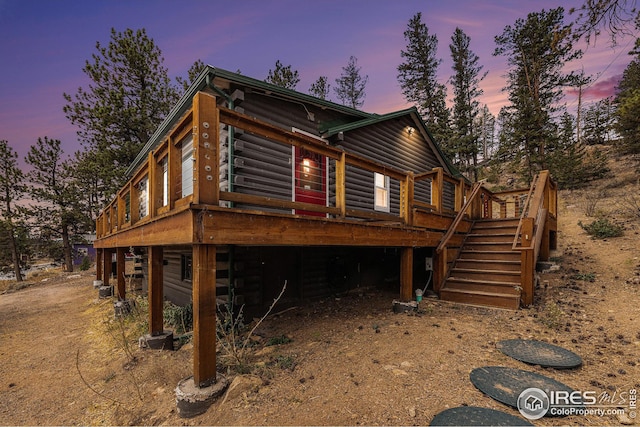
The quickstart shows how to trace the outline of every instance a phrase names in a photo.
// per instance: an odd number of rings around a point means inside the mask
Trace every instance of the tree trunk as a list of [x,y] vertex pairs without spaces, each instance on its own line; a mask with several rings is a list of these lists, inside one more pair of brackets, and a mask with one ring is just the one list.
[[68,225],[64,224],[62,228],[62,233],[63,247],[65,262],[66,272],[73,272],[73,263],[71,241],[70,243]]
[[9,236],[9,243],[13,261],[16,280],[18,282],[22,282],[23,278],[21,273],[20,258],[18,247],[15,236],[15,229],[12,220],[13,215],[11,205],[8,187],[5,195],[6,203],[6,207],[5,211],[6,215],[6,222],[8,230]]
[[20,256],[14,232],[14,228],[11,220],[7,220],[8,227],[10,248],[12,256],[14,267],[15,276],[17,282],[23,282],[22,272],[21,274]]

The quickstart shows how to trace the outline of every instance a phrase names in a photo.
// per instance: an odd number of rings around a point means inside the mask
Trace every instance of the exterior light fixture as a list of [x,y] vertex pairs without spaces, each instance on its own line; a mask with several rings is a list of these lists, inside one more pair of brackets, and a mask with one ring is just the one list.
[[413,127],[409,126],[407,126],[406,130],[409,136],[410,134],[410,136],[414,133],[415,129]]

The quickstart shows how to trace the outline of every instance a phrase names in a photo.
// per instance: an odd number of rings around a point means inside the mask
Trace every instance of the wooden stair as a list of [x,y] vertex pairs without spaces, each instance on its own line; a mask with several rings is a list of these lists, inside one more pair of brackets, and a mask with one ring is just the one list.
[[473,305],[478,305],[517,310],[520,305],[521,263],[521,255],[519,251],[513,251],[512,246],[519,219],[503,219],[477,220],[467,236],[458,257],[454,263],[444,284],[440,291],[440,298],[443,300]]

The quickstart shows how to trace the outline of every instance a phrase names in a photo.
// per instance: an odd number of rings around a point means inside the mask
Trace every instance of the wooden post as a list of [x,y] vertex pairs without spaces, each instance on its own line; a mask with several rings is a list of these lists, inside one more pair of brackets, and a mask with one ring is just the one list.
[[533,249],[524,249],[521,254],[521,272],[522,290],[521,301],[523,305],[527,306],[533,304],[534,292],[534,263],[533,256],[534,252]]
[[104,250],[102,248],[98,248],[97,250],[96,248],[96,280],[102,280],[103,278],[103,254]]
[[196,244],[192,248],[193,288],[192,292],[193,306],[193,326],[194,382],[197,387],[207,387],[215,382],[216,378],[216,246]]
[[219,122],[219,118],[215,96],[199,91],[193,98],[193,146],[195,151],[194,178],[193,204],[204,204],[219,205],[219,199]]
[[465,182],[463,178],[460,178],[455,188],[455,200],[454,204],[455,204],[454,208],[455,212],[459,212],[462,208],[464,206]]
[[125,255],[126,249],[118,247],[116,251],[116,260],[117,276],[116,280],[117,286],[117,297],[119,301],[125,300],[126,295],[125,276]]
[[432,181],[431,192],[431,204],[435,206],[437,213],[442,213],[443,205],[443,168],[439,167],[435,168],[436,174]]
[[400,281],[400,299],[406,302],[412,300],[413,290],[413,253],[414,251],[412,247],[403,247],[401,250]]
[[164,330],[163,321],[163,306],[164,302],[163,291],[163,247],[159,246],[150,246],[148,249],[148,291],[149,313],[149,332],[151,336],[156,336],[162,334]]
[[110,279],[112,272],[112,251],[109,249],[104,249],[103,252],[103,279],[102,277],[103,282],[103,286],[109,286]]
[[413,224],[413,217],[414,187],[414,176],[413,172],[409,172],[406,176],[405,180],[400,182],[400,192],[401,196],[400,209],[400,215],[405,224],[409,225]]
[[335,188],[336,196],[336,206],[340,211],[340,218],[345,218],[346,214],[346,156],[345,152],[342,152],[339,159],[336,159],[336,190]]
[[433,284],[433,288],[434,292],[439,293],[440,289],[446,278],[448,250],[445,246],[440,252],[434,251],[434,259]]
[[129,216],[131,224],[132,225],[139,221],[140,217],[140,205],[139,194],[140,194],[139,190],[138,185],[134,185],[132,181],[130,181],[129,186],[129,193],[130,203],[129,201],[130,211]]
[[534,238],[533,233],[534,219],[529,217],[523,218],[521,233],[521,244],[523,248],[521,254],[521,281],[522,293],[521,300],[523,305],[527,306],[533,303],[534,283],[535,260],[533,259],[534,255],[534,248],[530,246]]

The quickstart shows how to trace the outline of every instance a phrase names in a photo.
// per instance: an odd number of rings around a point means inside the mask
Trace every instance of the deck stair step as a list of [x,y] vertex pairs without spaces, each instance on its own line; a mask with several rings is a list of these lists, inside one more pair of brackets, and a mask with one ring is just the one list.
[[462,248],[440,292],[440,298],[449,301],[472,305],[488,306],[515,310],[519,308],[520,298],[521,256],[520,251],[513,251],[512,247],[519,219],[499,220],[481,220],[476,222],[466,237]]

